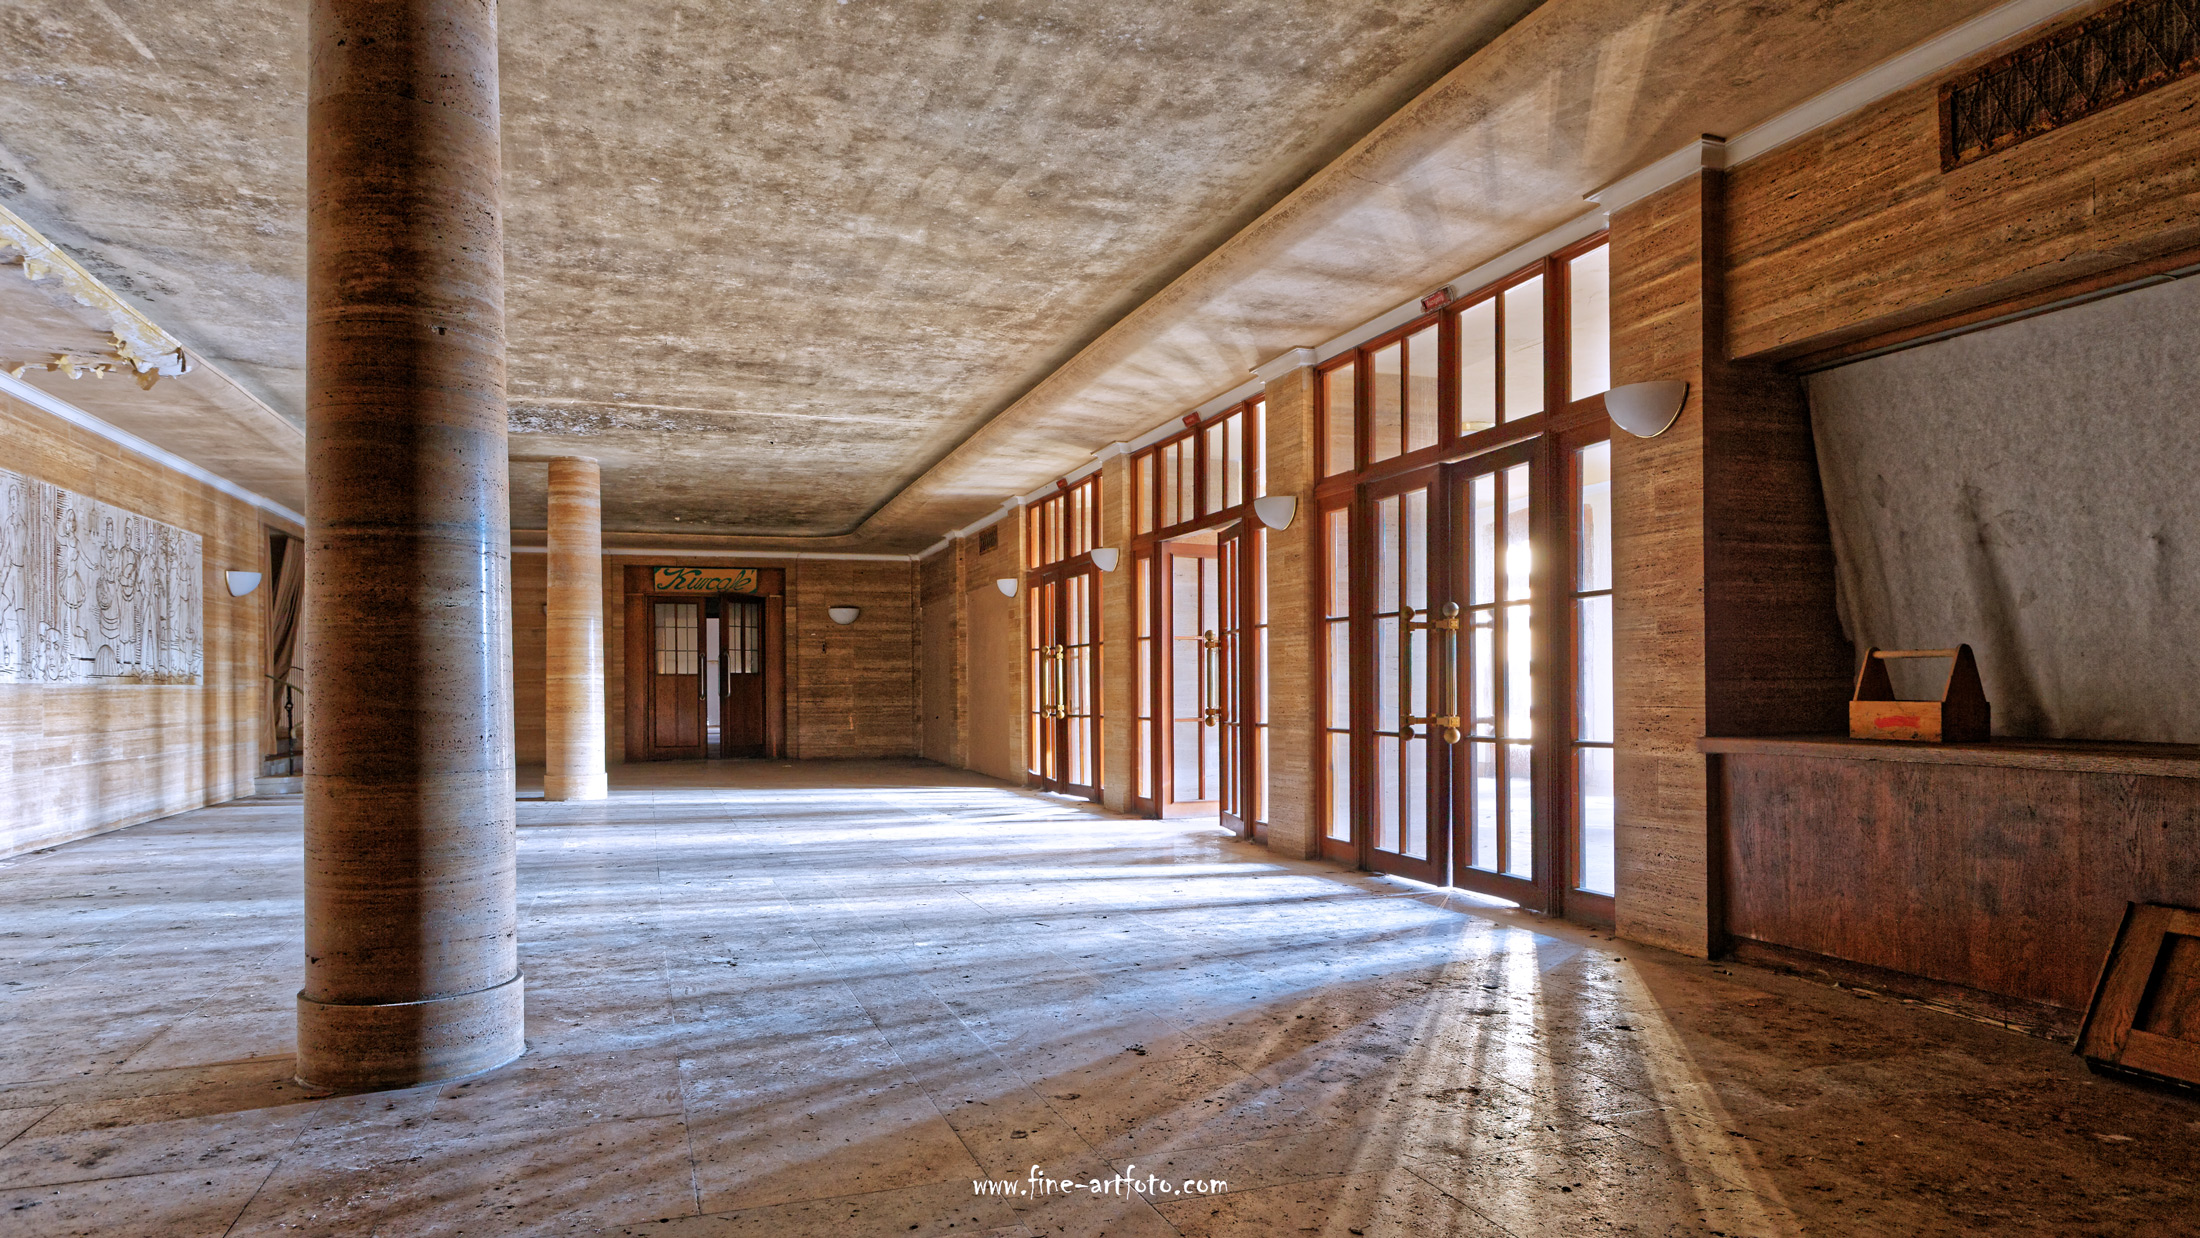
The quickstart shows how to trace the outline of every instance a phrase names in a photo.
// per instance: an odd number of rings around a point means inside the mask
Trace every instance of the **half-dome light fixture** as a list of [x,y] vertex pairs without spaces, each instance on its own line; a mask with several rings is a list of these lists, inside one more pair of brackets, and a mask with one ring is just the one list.
[[225,582],[229,595],[233,597],[242,597],[254,591],[263,579],[262,573],[253,571],[226,571]]
[[1016,597],[1019,589],[1019,582],[1017,577],[1005,577],[996,579],[996,586],[1004,596],[1011,598]]
[[1613,422],[1637,437],[1652,438],[1662,434],[1675,423],[1684,405],[1689,386],[1685,381],[1670,380],[1637,383],[1612,388],[1605,393],[1605,406]]
[[1100,547],[1092,550],[1090,554],[1093,565],[1100,571],[1105,573],[1114,571],[1120,562],[1120,550],[1112,547]]
[[844,626],[852,624],[856,621],[860,614],[860,607],[842,605],[829,607],[827,611],[828,617],[836,624]]
[[1272,530],[1281,531],[1287,529],[1294,520],[1298,501],[1295,495],[1271,495],[1256,498],[1253,503],[1255,514],[1262,524]]

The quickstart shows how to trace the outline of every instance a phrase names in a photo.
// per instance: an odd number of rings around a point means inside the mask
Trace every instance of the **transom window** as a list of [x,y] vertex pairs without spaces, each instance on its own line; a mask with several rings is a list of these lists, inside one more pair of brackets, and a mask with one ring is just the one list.
[[1027,506],[1027,567],[1038,568],[1065,561],[1087,553],[1099,543],[1099,475],[1095,473]]

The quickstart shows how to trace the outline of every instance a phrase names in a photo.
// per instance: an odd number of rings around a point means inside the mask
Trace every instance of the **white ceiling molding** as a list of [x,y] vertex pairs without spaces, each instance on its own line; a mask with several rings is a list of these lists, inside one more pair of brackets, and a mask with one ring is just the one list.
[[1634,204],[1661,190],[1703,170],[1719,170],[1729,166],[1728,143],[1722,138],[1706,135],[1696,141],[1615,182],[1586,195],[1587,200],[1596,203],[1605,216]]
[[1317,363],[1315,348],[1302,346],[1293,348],[1273,359],[1253,366],[1251,371],[1265,384],[1272,383],[1298,370],[1311,367]]
[[0,372],[0,391],[225,494],[294,523],[302,529],[306,525],[303,515],[89,414],[61,399],[4,372]]

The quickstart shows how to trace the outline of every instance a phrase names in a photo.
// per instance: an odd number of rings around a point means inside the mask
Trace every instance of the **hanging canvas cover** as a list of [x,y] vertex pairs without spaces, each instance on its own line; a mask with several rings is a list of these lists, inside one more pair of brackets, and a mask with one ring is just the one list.
[[198,683],[203,670],[202,536],[29,477],[0,470],[0,683]]

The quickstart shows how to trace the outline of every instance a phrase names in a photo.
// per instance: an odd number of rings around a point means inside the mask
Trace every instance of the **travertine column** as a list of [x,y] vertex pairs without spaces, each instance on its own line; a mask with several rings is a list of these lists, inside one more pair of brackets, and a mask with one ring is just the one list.
[[549,461],[546,686],[546,800],[597,800],[607,796],[600,474],[598,462],[584,457],[562,457]]
[[494,0],[312,0],[308,130],[308,707],[315,748],[305,778],[305,985],[299,996],[297,1074],[308,1084],[338,1088],[400,1086],[466,1075],[509,1061],[522,1051],[522,985],[517,966],[509,631],[509,548],[496,18]]
[[1269,614],[1269,847],[1275,853],[1293,858],[1314,858],[1321,854],[1324,819],[1318,796],[1322,733],[1318,723],[1314,656],[1317,618],[1312,611],[1320,519],[1314,503],[1315,476],[1312,349],[1302,346],[1255,368],[1265,387],[1266,490],[1269,494],[1294,496],[1299,503],[1291,526],[1268,537],[1266,567]]

